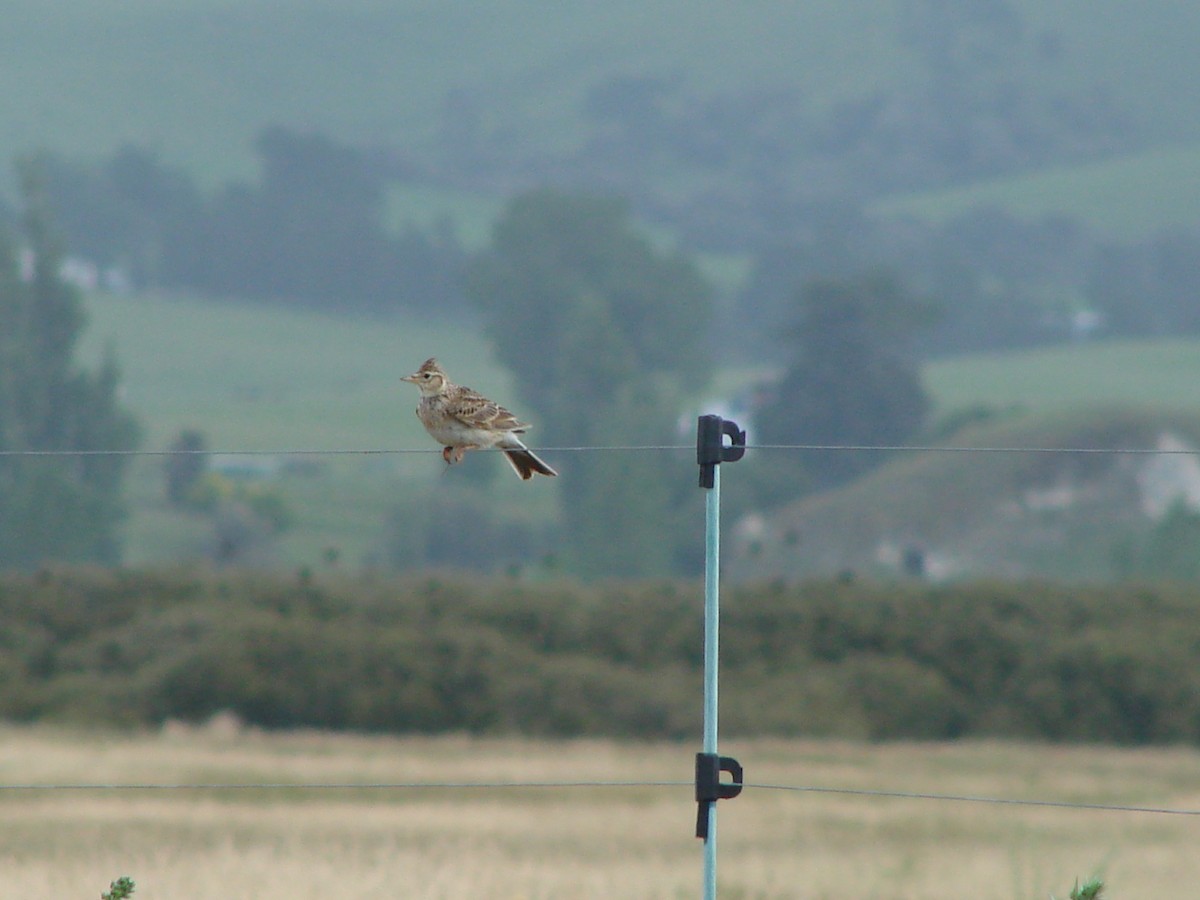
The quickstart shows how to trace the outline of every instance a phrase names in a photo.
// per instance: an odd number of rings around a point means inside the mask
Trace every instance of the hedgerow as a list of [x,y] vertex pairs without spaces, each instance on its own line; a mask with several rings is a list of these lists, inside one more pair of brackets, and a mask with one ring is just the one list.
[[[588,585],[458,577],[318,579],[303,575],[225,574],[183,569],[140,571],[66,570],[0,578],[0,716],[14,721],[50,720],[140,726],[175,719],[201,721],[224,711],[266,728],[311,727],[400,733],[445,731],[680,738],[698,733],[701,713],[702,591],[698,584],[667,582]],[[722,732],[729,734],[830,735],[875,739],[998,736],[1067,741],[1200,742],[1200,589],[1165,585],[1090,587],[1040,583],[937,586],[823,582],[742,586],[725,590],[722,614]]]

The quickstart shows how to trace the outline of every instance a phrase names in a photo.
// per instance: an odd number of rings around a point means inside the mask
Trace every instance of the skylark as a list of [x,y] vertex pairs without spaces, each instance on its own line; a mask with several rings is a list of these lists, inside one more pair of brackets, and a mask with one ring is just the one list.
[[524,480],[529,480],[535,473],[554,477],[558,473],[528,449],[518,437],[529,427],[506,409],[469,388],[452,383],[435,358],[430,358],[414,373],[400,379],[417,385],[422,396],[415,412],[430,435],[444,446],[442,455],[447,464],[459,463],[467,450],[500,448],[516,473]]

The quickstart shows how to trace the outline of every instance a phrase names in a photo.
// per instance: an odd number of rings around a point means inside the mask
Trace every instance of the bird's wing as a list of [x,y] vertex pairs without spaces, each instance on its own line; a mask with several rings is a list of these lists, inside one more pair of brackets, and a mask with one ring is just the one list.
[[519,420],[505,408],[472,390],[464,388],[449,406],[448,412],[466,426],[498,432],[521,432],[529,426]]

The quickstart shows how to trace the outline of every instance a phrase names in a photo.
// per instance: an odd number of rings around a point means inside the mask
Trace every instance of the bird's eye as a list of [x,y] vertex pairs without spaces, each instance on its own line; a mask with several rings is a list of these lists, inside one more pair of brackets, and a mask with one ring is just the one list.
[[428,380],[432,377],[430,373],[424,373],[422,377],[426,380]]

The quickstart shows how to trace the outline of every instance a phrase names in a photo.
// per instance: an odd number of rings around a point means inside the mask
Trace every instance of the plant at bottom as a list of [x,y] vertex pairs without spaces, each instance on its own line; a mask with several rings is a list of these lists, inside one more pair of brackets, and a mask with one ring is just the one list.
[[110,884],[110,890],[101,894],[101,900],[125,900],[133,895],[135,886],[134,880],[126,876],[121,876]]

